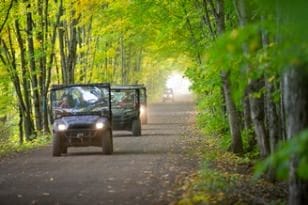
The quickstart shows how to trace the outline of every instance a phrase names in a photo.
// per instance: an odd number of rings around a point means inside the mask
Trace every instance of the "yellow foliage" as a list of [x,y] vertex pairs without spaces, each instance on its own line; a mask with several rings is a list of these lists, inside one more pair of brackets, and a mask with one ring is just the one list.
[[192,200],[193,204],[198,204],[202,202],[208,202],[210,200],[210,196],[205,194],[206,193],[198,193],[194,195],[193,194]]
[[301,64],[301,60],[300,62],[299,58],[292,58],[290,62],[292,65],[297,66]]
[[239,33],[237,29],[233,29],[231,33],[230,32],[230,37],[233,41],[234,40],[238,37]]
[[184,198],[180,200],[177,204],[178,205],[193,205],[193,204],[189,198]]
[[116,56],[116,49],[112,47],[108,49],[107,52],[107,57],[112,57]]
[[228,52],[233,53],[235,52],[236,48],[234,45],[229,43],[229,45],[228,43],[226,47]]
[[260,44],[258,40],[258,38],[257,40],[256,38],[252,40],[249,44],[249,51],[252,52],[253,52],[260,48]]

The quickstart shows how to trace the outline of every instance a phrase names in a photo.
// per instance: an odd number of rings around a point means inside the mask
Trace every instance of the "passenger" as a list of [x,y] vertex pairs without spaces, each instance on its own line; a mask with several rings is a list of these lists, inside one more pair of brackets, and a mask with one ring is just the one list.
[[70,96],[63,96],[62,100],[61,101],[58,106],[62,108],[71,108],[72,106],[72,99],[70,99]]

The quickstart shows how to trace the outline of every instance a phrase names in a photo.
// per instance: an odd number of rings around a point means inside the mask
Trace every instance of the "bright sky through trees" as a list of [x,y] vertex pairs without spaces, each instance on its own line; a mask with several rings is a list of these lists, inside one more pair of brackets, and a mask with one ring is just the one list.
[[166,87],[171,88],[174,90],[175,94],[189,94],[190,92],[189,88],[191,84],[191,82],[182,74],[178,72],[172,72],[169,76],[166,83]]

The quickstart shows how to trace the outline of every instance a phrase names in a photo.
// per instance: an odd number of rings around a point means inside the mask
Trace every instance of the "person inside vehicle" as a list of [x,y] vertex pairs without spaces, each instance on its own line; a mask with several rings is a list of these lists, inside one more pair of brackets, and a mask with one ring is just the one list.
[[127,107],[132,106],[134,100],[133,99],[132,93],[128,91],[127,90],[119,103],[120,106],[123,107]]
[[72,97],[68,95],[64,95],[66,96],[63,96],[61,101],[58,106],[61,108],[71,108],[72,106],[72,99],[69,98],[73,98]]

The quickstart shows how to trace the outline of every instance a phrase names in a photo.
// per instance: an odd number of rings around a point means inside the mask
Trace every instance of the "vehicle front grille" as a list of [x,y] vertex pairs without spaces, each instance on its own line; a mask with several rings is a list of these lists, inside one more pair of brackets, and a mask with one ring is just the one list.
[[95,125],[91,124],[74,124],[69,126],[69,130],[74,129],[95,129]]

